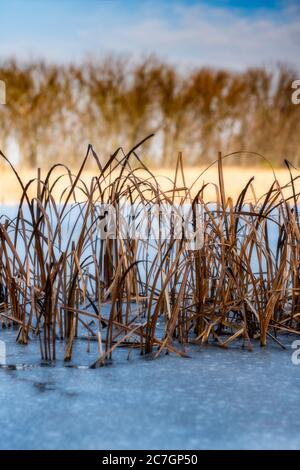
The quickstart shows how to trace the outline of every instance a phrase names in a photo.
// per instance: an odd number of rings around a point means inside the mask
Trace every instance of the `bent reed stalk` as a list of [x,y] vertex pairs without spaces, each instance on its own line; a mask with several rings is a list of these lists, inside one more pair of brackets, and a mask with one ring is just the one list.
[[[17,171],[1,151],[1,156],[10,166],[23,190],[16,217],[11,219],[2,216],[0,228],[0,316],[2,327],[13,326],[17,328],[16,340],[24,345],[38,336],[42,360],[56,360],[56,341],[65,341],[65,361],[71,360],[74,342],[83,335],[98,342],[99,356],[90,367],[104,365],[117,347],[139,348],[141,354],[153,353],[156,358],[163,352],[186,355],[184,346],[190,343],[203,344],[213,341],[225,348],[238,339],[251,350],[253,341],[258,339],[263,347],[269,339],[283,347],[278,333],[300,334],[300,232],[298,208],[299,194],[296,189],[299,177],[293,175],[295,169],[286,161],[290,182],[281,187],[276,178],[266,194],[257,200],[252,177],[234,203],[226,191],[223,175],[223,158],[220,154],[217,160],[219,184],[215,186],[215,201],[207,201],[205,195],[208,184],[203,184],[194,197],[185,182],[182,154],[178,156],[172,189],[166,191],[139,157],[137,151],[150,135],[126,154],[119,147],[103,168],[95,152],[90,145],[78,173],[74,174],[64,165],[53,165],[43,180],[39,171],[36,179],[24,184]],[[187,249],[185,239],[157,240],[99,239],[97,229],[100,218],[98,204],[117,205],[121,199],[138,205],[157,204],[201,204],[203,208],[203,246],[193,250]],[[99,170],[88,186],[81,177],[89,157],[96,161]],[[58,181],[66,179],[65,188],[58,199],[54,195]],[[31,198],[29,194],[35,186],[36,196]],[[147,172],[147,177],[140,177],[140,169]],[[57,176],[56,172],[63,169],[64,173]],[[251,192],[251,202],[246,201]]]

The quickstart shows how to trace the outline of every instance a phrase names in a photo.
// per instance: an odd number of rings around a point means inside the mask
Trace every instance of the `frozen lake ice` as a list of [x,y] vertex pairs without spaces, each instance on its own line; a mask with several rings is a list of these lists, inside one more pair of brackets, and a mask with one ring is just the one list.
[[273,342],[263,349],[255,342],[253,353],[241,348],[238,343],[227,350],[212,346],[203,347],[191,346],[188,350],[189,358],[181,358],[169,355],[153,360],[134,354],[128,361],[126,348],[118,350],[112,365],[93,370],[87,368],[87,357],[90,363],[97,348],[95,343],[88,355],[79,348],[87,348],[81,343],[75,347],[73,362],[67,367],[61,360],[54,366],[41,363],[35,353],[36,345],[22,346],[13,342],[16,333],[8,330],[0,336],[7,339],[7,366],[0,366],[0,403],[1,449],[234,449],[300,449],[299,425],[300,421],[299,394],[300,390],[300,367],[291,363],[291,344],[295,337],[284,336],[285,351]]

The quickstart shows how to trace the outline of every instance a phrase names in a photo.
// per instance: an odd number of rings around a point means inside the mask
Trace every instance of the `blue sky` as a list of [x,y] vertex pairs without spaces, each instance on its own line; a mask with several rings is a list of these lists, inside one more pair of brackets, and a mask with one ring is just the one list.
[[238,69],[253,65],[272,64],[278,61],[288,62],[300,70],[299,58],[300,30],[300,7],[298,1],[267,0],[263,1],[223,0],[202,1],[196,0],[29,0],[0,0],[1,29],[0,34],[0,58],[15,57],[22,59],[35,58],[45,58],[50,61],[66,62],[83,60],[87,56],[98,57],[108,53],[125,54],[136,57],[154,54],[181,67],[204,65],[220,66]]

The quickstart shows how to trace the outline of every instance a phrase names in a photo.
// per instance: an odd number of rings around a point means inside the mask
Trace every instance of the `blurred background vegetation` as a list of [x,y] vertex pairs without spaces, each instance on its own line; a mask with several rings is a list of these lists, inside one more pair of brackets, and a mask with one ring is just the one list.
[[[0,148],[19,165],[26,167],[46,166],[61,161],[69,165],[77,165],[84,155],[88,142],[92,145],[103,163],[117,147],[122,146],[125,151],[152,131],[157,135],[143,147],[144,162],[153,166],[170,167],[175,164],[178,151],[183,151],[185,162],[190,165],[206,164],[215,159],[219,150],[225,153],[244,150],[262,153],[277,167],[281,166],[285,157],[295,165],[300,165],[300,107],[291,103],[291,82],[298,78],[295,70],[285,64],[272,68],[253,68],[240,72],[209,68],[200,68],[184,72],[153,57],[137,62],[114,56],[108,56],[99,62],[90,61],[75,65],[56,65],[41,61],[21,62],[10,60],[0,62],[0,78],[6,82],[7,92],[7,104],[0,107]],[[245,156],[238,163],[253,165],[253,160]]]

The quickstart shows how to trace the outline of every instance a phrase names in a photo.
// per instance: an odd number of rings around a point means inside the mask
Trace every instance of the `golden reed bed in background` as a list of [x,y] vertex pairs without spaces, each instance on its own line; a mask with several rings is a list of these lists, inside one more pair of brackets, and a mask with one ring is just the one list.
[[[292,83],[299,78],[298,71],[287,65],[279,64],[273,67],[252,67],[239,71],[225,70],[221,68],[200,67],[180,69],[152,56],[137,61],[113,55],[108,57],[89,60],[68,65],[50,64],[36,60],[24,62],[12,59],[0,63],[0,77],[6,84],[6,105],[1,107],[0,118],[0,134],[1,150],[8,155],[12,147],[17,147],[21,164],[36,168],[46,162],[53,164],[61,161],[74,168],[81,157],[89,140],[102,158],[119,146],[128,150],[145,135],[155,132],[156,138],[146,143],[143,149],[143,157],[149,166],[153,160],[161,167],[171,167],[178,150],[184,150],[186,164],[207,164],[220,149],[225,153],[235,149],[250,149],[260,152],[271,160],[273,165],[281,166],[283,156],[296,166],[300,166],[299,138],[300,132],[300,107],[292,102]],[[238,164],[250,165],[257,163],[243,154]]]
[[[191,179],[198,177],[194,168],[184,172],[182,156],[178,156],[175,173],[169,185],[145,167],[136,152],[148,137],[125,155],[119,148],[103,167],[90,145],[79,170],[73,174],[64,166],[65,177],[60,176],[63,166],[53,168],[30,181],[23,180],[11,165],[11,171],[23,191],[17,218],[0,220],[0,259],[1,317],[3,327],[15,325],[17,341],[25,345],[34,338],[39,339],[42,359],[55,360],[57,340],[65,343],[64,360],[69,361],[78,336],[98,342],[99,357],[93,359],[92,367],[104,365],[117,347],[139,348],[141,354],[154,353],[155,357],[164,352],[186,355],[183,345],[213,342],[224,348],[237,339],[251,351],[253,341],[258,340],[263,347],[271,340],[282,346],[279,333],[300,334],[300,261],[299,174],[288,162],[281,181],[260,176],[261,186],[256,190],[256,183],[245,170],[235,170],[235,177],[227,179],[220,153],[213,171],[202,176],[204,181],[191,191]],[[153,201],[157,204],[179,202],[183,204],[202,204],[204,211],[204,246],[193,250],[188,249],[184,238],[154,241],[130,239],[103,240],[98,237],[99,203],[117,204],[121,198],[136,204],[145,205]],[[94,178],[82,179],[88,161],[92,159],[97,166]],[[244,184],[244,188],[232,198],[233,188]],[[215,184],[208,183],[212,174]],[[76,199],[80,193],[81,205]],[[3,160],[9,163],[1,152]]]

